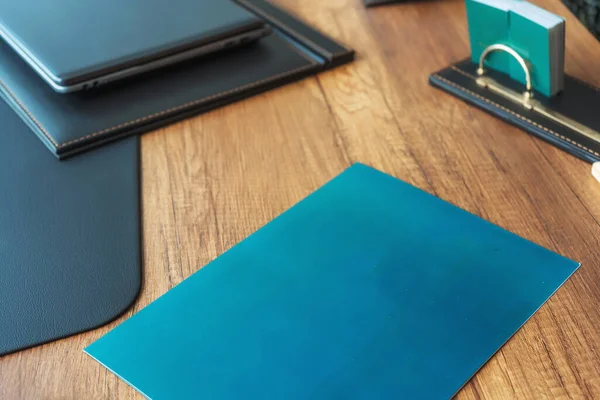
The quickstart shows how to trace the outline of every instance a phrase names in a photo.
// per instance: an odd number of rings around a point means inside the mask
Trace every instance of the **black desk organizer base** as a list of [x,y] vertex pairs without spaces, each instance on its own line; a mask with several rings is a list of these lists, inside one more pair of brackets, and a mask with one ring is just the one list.
[[274,29],[273,34],[251,45],[223,52],[150,73],[140,77],[83,92],[64,94],[56,93],[20,59],[18,55],[5,44],[0,44],[0,94],[56,156],[61,159],[125,136],[149,131],[165,125],[291,82],[352,60],[355,52],[346,48],[277,7],[263,0],[237,0],[240,4],[269,22]]
[[[524,130],[528,133],[540,138],[577,157],[591,163],[600,161],[600,143],[581,134],[534,111],[528,110],[522,105],[508,100],[502,96],[480,86],[475,82],[477,65],[467,59],[432,74],[429,79],[430,84],[443,90],[479,108]],[[551,99],[536,93],[534,97],[547,107],[560,113],[600,133],[600,89],[566,74],[564,91]],[[526,88],[505,75],[494,71],[486,71],[486,75],[490,76],[503,85],[518,92],[523,92]]]

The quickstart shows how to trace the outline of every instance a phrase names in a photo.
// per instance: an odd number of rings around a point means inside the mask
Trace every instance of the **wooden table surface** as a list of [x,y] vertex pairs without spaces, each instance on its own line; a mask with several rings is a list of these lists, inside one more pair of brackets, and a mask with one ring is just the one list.
[[[460,392],[458,399],[600,399],[600,184],[593,179],[587,164],[428,85],[428,74],[468,55],[469,47],[463,0],[422,1],[365,9],[359,0],[277,0],[281,4],[329,34],[358,50],[356,62],[142,136],[144,284],[138,301],[122,318],[100,329],[0,358],[0,399],[139,399],[140,395],[82,352],[83,348],[333,177],[354,162],[366,163],[413,184],[513,232],[582,263],[582,267],[486,365]],[[567,18],[567,73],[600,86],[600,46],[558,0],[533,1]]]

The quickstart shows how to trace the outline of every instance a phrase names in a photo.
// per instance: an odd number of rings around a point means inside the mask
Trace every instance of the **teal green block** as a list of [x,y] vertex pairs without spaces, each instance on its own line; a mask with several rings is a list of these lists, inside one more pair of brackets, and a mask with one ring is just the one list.
[[[532,85],[534,89],[546,96],[553,96],[558,90],[552,86],[551,71],[551,53],[550,32],[548,28],[528,18],[526,18],[512,11],[510,17],[510,43],[511,47],[527,60],[531,75]],[[526,83],[525,74],[522,67],[513,58],[509,62],[510,77],[524,84]],[[541,13],[547,13],[545,10],[537,9]]]
[[[493,44],[509,44],[509,9],[510,1],[503,2],[501,1],[496,2],[500,7],[503,3],[505,8],[497,8],[471,0],[466,0],[466,6],[471,52],[471,58],[474,63],[479,63],[480,56],[487,47]],[[505,53],[496,52],[489,55],[486,59],[486,65],[498,71],[508,74],[510,73],[509,55]]]
[[412,186],[366,166],[357,163],[86,348],[86,352],[150,399],[270,400],[391,399],[449,399],[508,340],[577,268],[578,264],[519,237]]
[[[467,18],[468,20],[472,62],[478,63],[481,55],[488,46],[495,44],[504,44],[512,48],[527,61],[531,74],[533,88],[544,95],[550,97],[559,92],[562,86],[560,78],[553,83],[552,76],[552,63],[555,62],[561,74],[563,61],[558,50],[553,54],[551,50],[551,34],[550,27],[554,28],[561,18],[525,1],[515,0],[466,0]],[[514,58],[505,52],[495,52],[488,55],[486,62],[487,67],[506,74],[522,84],[526,83],[525,74],[522,68]],[[519,14],[518,9],[527,14],[527,18]]]

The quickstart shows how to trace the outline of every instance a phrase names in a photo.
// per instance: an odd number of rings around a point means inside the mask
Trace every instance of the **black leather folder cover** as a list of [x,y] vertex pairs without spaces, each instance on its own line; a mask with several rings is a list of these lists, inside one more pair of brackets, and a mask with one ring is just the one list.
[[0,101],[0,306],[0,356],[9,353],[96,327],[113,319],[126,310],[138,295],[141,282],[139,192],[139,137],[132,137],[97,150],[86,156],[59,162],[43,147],[29,129],[7,105]]
[[32,71],[18,55],[4,43],[0,44],[0,92],[4,98],[55,155],[60,159],[124,136],[148,131],[167,124],[275,87],[351,60],[353,52],[313,29],[279,8],[262,0],[240,0],[239,3],[268,21],[274,27],[274,33],[254,44],[191,61],[126,81],[84,92],[65,94],[56,93]]
[[[430,75],[429,81],[432,85],[442,89],[477,107],[522,129],[527,132],[544,140],[579,158],[591,163],[600,161],[600,143],[584,135],[534,111],[528,110],[522,105],[508,100],[504,97],[478,85],[475,80],[476,76],[477,65],[467,59]],[[559,95],[549,98],[534,92],[534,97],[547,107],[600,133],[600,89],[566,74],[564,90]],[[504,86],[518,92],[524,92],[525,87],[511,79],[507,75],[489,70],[485,73]]]

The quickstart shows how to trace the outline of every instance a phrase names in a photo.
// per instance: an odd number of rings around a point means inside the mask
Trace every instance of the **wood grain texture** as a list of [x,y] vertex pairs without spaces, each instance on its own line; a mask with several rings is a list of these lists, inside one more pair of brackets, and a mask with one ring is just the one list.
[[[589,165],[428,85],[428,74],[468,55],[468,39],[463,1],[412,2],[365,10],[360,0],[280,0],[276,1],[329,34],[356,48],[359,57],[354,63],[145,135],[142,140],[144,285],[139,300],[125,316],[103,328],[0,358],[0,399],[142,399],[133,390],[82,352],[83,348],[356,161],[363,162],[402,179],[535,242],[583,263],[581,268],[548,303],[503,347],[459,393],[458,399],[600,399],[600,185],[591,177]],[[535,0],[540,5],[567,18],[567,73],[600,86],[600,46],[558,0]]]

